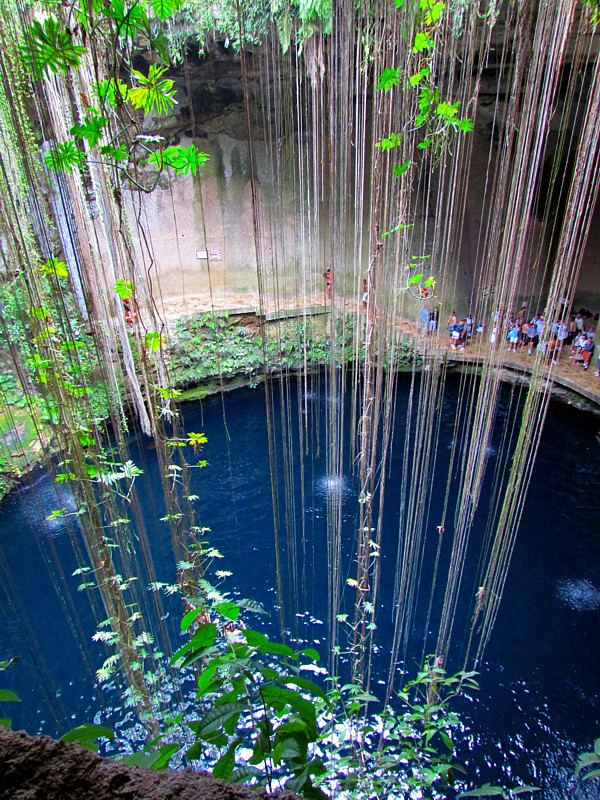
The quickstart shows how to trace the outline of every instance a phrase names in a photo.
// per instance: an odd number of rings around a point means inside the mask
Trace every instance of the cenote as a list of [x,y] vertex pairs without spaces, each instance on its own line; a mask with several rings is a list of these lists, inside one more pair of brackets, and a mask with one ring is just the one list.
[[[597,418],[552,400],[527,497],[498,617],[479,669],[480,692],[458,703],[465,730],[456,736],[457,761],[465,765],[470,780],[508,786],[520,782],[539,786],[548,800],[600,797],[594,784],[574,781],[573,770],[578,754],[589,747],[600,731],[600,704],[597,693],[600,646],[597,635],[600,610],[600,542],[598,538],[600,467]],[[114,687],[99,691],[83,661],[80,641],[85,641],[95,665],[100,659],[100,644],[90,642],[96,629],[87,593],[74,591],[82,578],[70,576],[77,566],[63,519],[46,520],[58,502],[75,511],[74,500],[65,487],[57,488],[44,473],[6,500],[1,510],[4,619],[0,628],[0,652],[20,659],[3,680],[24,701],[13,713],[13,726],[34,733],[60,734],[67,727],[95,718],[114,727],[125,742],[134,723]],[[333,389],[323,373],[272,383],[278,482],[276,486],[285,622],[290,640],[318,649],[325,665],[329,650],[327,634],[327,518],[333,503],[340,509],[344,579],[356,573],[353,556],[358,517],[358,478],[353,470],[350,444],[351,390]],[[201,525],[211,529],[206,538],[223,556],[213,568],[224,571],[219,590],[258,601],[272,613],[260,621],[261,629],[277,640],[278,624],[273,512],[264,388],[240,389],[182,405],[187,430],[203,431],[208,439],[201,456],[209,465],[192,471],[191,482]],[[395,395],[394,429],[382,520],[381,578],[371,693],[383,699],[393,630],[392,614],[401,482],[412,375],[400,374]],[[495,428],[488,448],[485,481],[472,532],[473,554],[466,560],[464,581],[469,597],[475,592],[479,546],[504,458],[515,446],[523,400],[519,387],[502,387]],[[131,459],[145,471],[135,482],[147,527],[158,581],[174,583],[175,575],[159,486],[160,476],[155,452],[133,437],[130,441]],[[439,620],[441,596],[434,595],[428,638],[424,640],[435,555],[430,535],[424,548],[413,619],[396,686],[413,675],[436,642],[431,636]],[[428,527],[434,531],[439,521],[452,451],[461,386],[475,377],[448,376],[442,405]],[[345,427],[342,475],[327,475],[326,428],[332,417],[332,406]],[[469,603],[460,598],[447,669],[461,670],[470,621]],[[61,600],[62,578],[53,585],[46,562],[54,548],[76,601],[79,631],[69,627]],[[174,648],[181,645],[177,627],[183,610],[179,598],[164,598],[165,615]],[[347,587],[340,611],[352,612],[353,595]],[[442,552],[439,571],[448,568],[448,553]]]

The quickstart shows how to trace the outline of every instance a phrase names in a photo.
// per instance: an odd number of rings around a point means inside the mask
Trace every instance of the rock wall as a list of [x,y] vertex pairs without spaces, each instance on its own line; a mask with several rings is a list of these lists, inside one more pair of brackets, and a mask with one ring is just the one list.
[[121,762],[102,758],[86,750],[78,744],[59,742],[45,736],[33,737],[21,732],[14,732],[0,726],[0,799],[5,800],[118,800],[230,800],[266,800],[271,797],[280,800],[293,800],[298,796],[289,792],[278,792],[270,794],[263,790],[229,784],[212,778],[205,773],[197,773],[188,769],[183,771],[154,771],[148,768],[129,766]]
[[[151,240],[152,271],[155,288],[164,301],[171,302],[212,292],[247,296],[258,292],[257,248],[266,269],[266,292],[300,294],[320,284],[324,264],[302,248],[300,201],[290,155],[285,174],[276,174],[274,153],[261,134],[263,126],[257,110],[261,104],[252,80],[249,84],[253,135],[258,219],[253,208],[249,156],[239,55],[218,43],[203,59],[189,50],[186,67],[176,75],[177,111],[165,120],[155,119],[155,130],[172,143],[193,143],[212,158],[195,176],[176,176],[172,181],[161,183],[151,195],[133,199]],[[483,286],[480,277],[482,266],[481,237],[482,213],[486,187],[494,168],[495,146],[489,159],[490,141],[495,142],[497,119],[502,116],[496,102],[504,102],[504,93],[498,94],[497,65],[484,72],[474,130],[468,194],[460,247],[456,249],[455,262],[441,266],[440,296],[445,300],[443,314],[453,306],[460,315],[466,311],[467,298],[476,303],[482,292],[494,292],[494,285]],[[548,233],[543,234],[541,220],[535,212],[529,221],[530,244],[524,258],[516,300],[529,302],[531,308],[544,308],[549,274],[543,267],[549,252],[551,264],[556,243]],[[600,309],[600,274],[596,254],[600,245],[600,213],[595,213],[582,265],[574,306]],[[558,138],[559,106],[549,133],[551,147],[540,175],[540,204],[547,190],[544,174],[552,160],[552,149]],[[356,279],[350,276],[345,287],[336,280],[336,292],[354,294]],[[260,59],[256,53],[247,53],[250,74],[258,73]],[[564,209],[557,200],[551,222],[559,226]],[[412,302],[403,312],[415,313],[418,303]],[[255,236],[255,223],[262,229],[258,241]],[[587,79],[584,71],[580,89],[585,90]],[[571,121],[574,131],[581,122],[574,117]],[[141,253],[145,243],[138,242]]]

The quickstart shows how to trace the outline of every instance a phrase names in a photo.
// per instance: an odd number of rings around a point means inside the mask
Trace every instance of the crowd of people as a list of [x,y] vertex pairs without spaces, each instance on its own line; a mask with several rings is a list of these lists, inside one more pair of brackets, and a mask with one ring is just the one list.
[[[595,334],[594,319],[582,309],[579,313],[569,315],[567,322],[564,318],[551,323],[552,329],[547,332],[545,314],[536,314],[528,321],[527,316],[527,307],[524,303],[519,312],[515,316],[497,308],[494,315],[494,324],[490,340],[492,346],[498,345],[500,333],[506,331],[508,350],[515,352],[520,348],[526,348],[529,356],[533,355],[534,351],[540,352],[548,365],[552,364],[557,365],[562,355],[568,351],[570,359],[586,371],[592,366],[595,349]],[[596,375],[600,373],[600,359]]]
[[[547,363],[556,365],[564,354],[568,352],[568,358],[585,371],[594,366],[594,355],[596,351],[595,336],[595,323],[598,319],[584,310],[570,315],[568,321],[560,320],[552,322],[552,330],[548,333],[544,314],[536,314],[528,320],[527,305],[524,303],[516,314],[496,307],[490,327],[489,338],[490,348],[502,347],[505,340],[508,351],[514,352],[526,348],[528,355],[540,352]],[[484,334],[484,325],[476,325],[470,312],[464,317],[459,319],[453,309],[447,321],[448,343],[451,349],[462,350],[471,342],[475,332]],[[438,310],[430,311],[423,309],[421,313],[421,323],[424,334],[433,335],[438,329]],[[600,377],[600,349],[597,354],[595,375]]]

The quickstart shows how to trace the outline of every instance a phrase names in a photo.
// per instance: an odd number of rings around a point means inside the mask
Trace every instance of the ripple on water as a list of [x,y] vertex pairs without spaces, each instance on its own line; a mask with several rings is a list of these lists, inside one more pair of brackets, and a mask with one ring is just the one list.
[[600,590],[595,587],[591,582],[585,579],[576,580],[564,579],[557,582],[557,596],[562,603],[577,611],[592,611],[600,608]]
[[325,475],[318,479],[316,483],[316,487],[317,493],[329,499],[338,500],[345,500],[352,496],[353,492],[348,483],[347,479],[339,476]]

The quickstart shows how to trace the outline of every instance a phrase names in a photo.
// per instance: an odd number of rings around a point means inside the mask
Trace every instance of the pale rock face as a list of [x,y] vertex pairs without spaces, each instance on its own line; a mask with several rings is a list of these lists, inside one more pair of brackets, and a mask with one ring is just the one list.
[[[303,228],[295,156],[279,144],[266,142],[257,79],[259,66],[257,52],[247,52],[256,197],[259,203],[258,220],[253,209],[247,131],[239,54],[217,43],[202,59],[188,49],[187,79],[181,67],[174,75],[178,103],[168,117],[151,120],[153,131],[164,136],[168,143],[193,144],[212,157],[196,176],[178,176],[159,185],[153,194],[141,199],[144,219],[152,241],[155,264],[150,274],[166,305],[182,312],[195,309],[194,300],[209,294],[245,298],[251,305],[258,292],[257,246],[263,266],[266,293],[274,294],[277,280],[279,295],[318,291],[323,265],[317,264]],[[479,284],[481,265],[476,263],[491,141],[498,142],[498,129],[508,94],[497,87],[499,65],[491,63],[483,73],[472,141],[469,181],[460,250],[454,263],[447,263],[436,287],[445,304],[463,308],[475,291],[492,290]],[[594,254],[600,250],[600,218],[594,214],[574,300],[576,308],[600,309],[600,275]],[[546,292],[543,273],[525,265],[522,282],[517,288],[517,300],[535,301]],[[530,253],[540,252],[542,262],[556,243],[543,236],[537,208],[529,221]],[[559,139],[556,126],[561,114],[558,106],[549,131],[549,149],[540,170],[541,196],[547,197],[549,187],[549,167]],[[550,199],[554,218],[559,221],[565,209],[558,197]],[[353,294],[353,280],[350,276],[345,285],[338,278],[335,292]],[[433,237],[435,209],[429,207],[428,239]],[[415,220],[414,233],[419,236],[426,217]],[[255,241],[254,224],[262,225],[261,242]],[[572,158],[567,155],[564,169],[569,171]],[[572,119],[573,129],[578,130],[580,119]],[[494,35],[502,37],[501,21]],[[353,239],[350,219],[347,234]],[[329,236],[322,224],[321,235]]]

